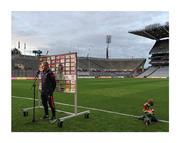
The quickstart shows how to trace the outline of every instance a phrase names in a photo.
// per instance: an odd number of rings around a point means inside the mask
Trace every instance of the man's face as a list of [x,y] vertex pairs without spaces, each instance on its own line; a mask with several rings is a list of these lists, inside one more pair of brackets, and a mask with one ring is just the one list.
[[43,71],[47,71],[49,67],[47,64],[42,64],[42,69]]

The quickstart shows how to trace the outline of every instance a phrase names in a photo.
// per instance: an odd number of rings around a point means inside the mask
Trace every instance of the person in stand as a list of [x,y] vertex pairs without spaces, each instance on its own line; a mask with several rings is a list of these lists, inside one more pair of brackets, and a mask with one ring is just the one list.
[[56,82],[54,73],[53,73],[49,67],[49,66],[48,62],[43,62],[41,65],[41,70],[42,68],[41,75],[41,84],[42,88],[41,93],[41,98],[44,109],[44,114],[43,119],[49,119],[48,107],[48,103],[51,109],[52,114],[51,119],[52,120],[56,119],[56,115],[55,106],[54,102],[53,93],[56,87]]

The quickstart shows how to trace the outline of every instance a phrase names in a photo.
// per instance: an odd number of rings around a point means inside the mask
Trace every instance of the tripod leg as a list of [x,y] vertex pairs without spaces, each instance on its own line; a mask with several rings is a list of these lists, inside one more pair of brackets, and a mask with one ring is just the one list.
[[34,90],[33,92],[34,92],[33,105],[33,117],[32,122],[35,122],[35,90],[36,86],[34,82],[33,86]]

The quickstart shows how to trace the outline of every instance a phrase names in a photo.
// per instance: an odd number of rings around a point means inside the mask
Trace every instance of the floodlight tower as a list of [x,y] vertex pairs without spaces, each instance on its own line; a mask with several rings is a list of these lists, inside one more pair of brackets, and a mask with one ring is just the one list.
[[107,35],[106,38],[107,47],[106,50],[106,59],[109,59],[109,45],[111,42],[111,35]]
[[18,49],[20,49],[21,45],[19,40],[18,43]]
[[25,42],[24,45],[24,56],[25,56],[26,44]]

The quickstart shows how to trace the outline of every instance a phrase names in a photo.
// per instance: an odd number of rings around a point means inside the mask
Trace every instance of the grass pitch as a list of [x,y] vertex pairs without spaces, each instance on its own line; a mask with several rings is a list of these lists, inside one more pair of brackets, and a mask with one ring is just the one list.
[[[143,105],[149,98],[153,98],[155,101],[155,112],[158,119],[169,121],[169,79],[136,79],[126,78],[124,79],[78,79],[78,106],[82,106],[105,110],[139,116],[142,114],[142,109]],[[43,111],[40,109],[36,109],[36,122],[32,124],[32,111],[29,111],[29,117],[23,117],[22,108],[31,107],[34,101],[25,99],[15,98],[13,97],[24,97],[33,98],[33,89],[31,88],[33,81],[21,80],[13,80],[12,83],[12,131],[17,132],[82,132],[169,132],[169,123],[156,123],[149,126],[145,126],[142,121],[138,120],[137,118],[99,111],[95,110],[91,110],[90,117],[88,120],[81,116],[69,119],[64,121],[63,128],[58,128],[56,124],[50,124],[48,121],[40,119],[43,115]],[[73,105],[73,95],[59,93],[55,93],[54,95],[56,103],[57,102],[65,103]],[[63,110],[73,111],[73,107],[58,104],[55,108]],[[64,116],[63,112],[56,115],[60,117]],[[78,111],[83,111],[86,109],[78,108]]]

